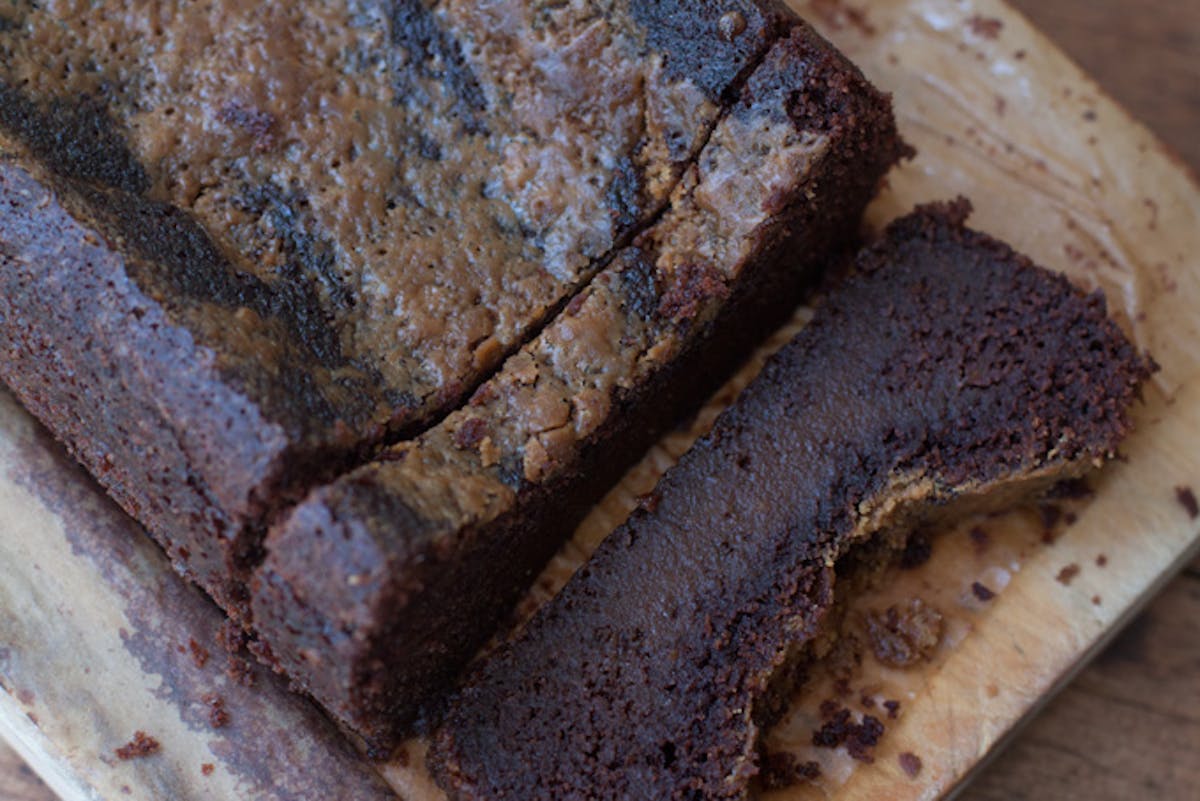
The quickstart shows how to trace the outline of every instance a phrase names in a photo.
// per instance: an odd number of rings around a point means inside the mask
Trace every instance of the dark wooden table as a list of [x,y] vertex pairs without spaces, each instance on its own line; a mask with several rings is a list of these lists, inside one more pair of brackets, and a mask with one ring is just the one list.
[[[962,796],[963,801],[1073,801],[1122,801],[1135,798],[1187,801],[1200,797],[1200,561],[1178,578],[1123,635],[1034,721]],[[1178,151],[1187,163],[1200,172],[1200,0],[1010,0],[1084,66],[1106,89]],[[53,801],[53,796],[13,753],[0,744],[0,801]]]

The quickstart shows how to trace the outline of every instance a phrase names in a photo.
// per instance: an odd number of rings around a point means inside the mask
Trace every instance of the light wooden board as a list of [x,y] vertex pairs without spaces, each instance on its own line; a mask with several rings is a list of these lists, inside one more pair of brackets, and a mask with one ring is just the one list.
[[[821,785],[776,793],[777,798],[937,798],[956,786],[1030,710],[1042,702],[1197,545],[1197,526],[1174,500],[1175,485],[1200,486],[1200,354],[1194,354],[1200,320],[1200,193],[1184,169],[1017,15],[997,1],[875,0],[864,18],[847,16],[836,2],[797,4],[880,85],[894,92],[903,132],[922,152],[919,159],[896,173],[869,217],[875,227],[920,201],[967,193],[978,206],[973,224],[1006,238],[1044,264],[1107,292],[1117,313],[1163,366],[1139,415],[1140,429],[1125,449],[1128,458],[1100,476],[1097,494],[1052,547],[1042,546],[1036,518],[1021,512],[985,523],[993,543],[984,556],[969,549],[961,531],[945,533],[930,564],[862,602],[867,609],[919,593],[944,611],[951,634],[927,668],[898,674],[879,670],[868,660],[855,685],[904,702],[900,720],[890,724],[874,765],[860,765],[835,754],[819,754],[827,770]],[[405,764],[370,766],[355,757],[314,711],[264,674],[251,689],[228,680],[215,637],[219,614],[171,574],[162,558],[5,396],[0,401],[0,680],[0,733],[17,746],[66,798],[380,798],[390,795],[373,778],[378,771],[407,799],[438,798],[420,769],[420,744],[407,748]],[[732,396],[732,387],[718,396],[690,431],[673,434],[605,501],[547,573],[539,598],[563,578]],[[772,738],[773,747],[802,750],[820,692],[812,689]],[[139,728],[163,742],[160,754],[124,763],[111,756]],[[220,694],[231,713],[228,727],[210,728],[202,698]],[[1002,591],[989,605],[974,604],[963,589],[977,578]],[[897,753],[919,754],[923,769],[914,781],[899,771]],[[192,638],[214,655],[199,668],[187,646]],[[1070,563],[1082,568],[1068,587],[1054,579]]]

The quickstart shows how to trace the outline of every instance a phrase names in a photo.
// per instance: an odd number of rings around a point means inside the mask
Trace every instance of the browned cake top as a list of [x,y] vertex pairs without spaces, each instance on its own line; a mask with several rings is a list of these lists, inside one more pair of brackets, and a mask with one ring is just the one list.
[[[589,278],[615,244],[648,221],[661,206],[720,113],[721,96],[773,39],[780,18],[770,2],[734,2],[719,14],[674,3],[618,2],[564,3],[394,0],[248,4],[231,3],[108,2],[10,3],[0,27],[0,122],[55,171],[184,211],[213,243],[211,276],[180,292],[177,281],[144,274],[141,284],[160,299],[198,308],[179,312],[201,340],[227,354],[234,372],[301,357],[279,353],[280,341],[303,329],[315,388],[353,425],[417,423],[456,401]],[[111,238],[139,239],[123,221],[122,213]],[[159,244],[161,251],[179,250],[179,237]],[[100,206],[121,205],[120,199],[94,198]],[[176,263],[168,274],[193,269]]]

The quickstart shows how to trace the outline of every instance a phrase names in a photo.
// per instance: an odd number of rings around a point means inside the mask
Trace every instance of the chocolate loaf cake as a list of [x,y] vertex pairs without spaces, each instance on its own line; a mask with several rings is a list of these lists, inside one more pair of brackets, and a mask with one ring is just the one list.
[[1099,294],[1086,295],[994,240],[962,227],[968,206],[964,203],[923,209],[892,226],[883,241],[859,257],[854,275],[824,299],[809,326],[780,351],[705,437],[663,478],[651,502],[611,535],[562,591],[510,642],[478,664],[454,700],[435,740],[430,764],[452,799],[744,799],[757,769],[756,734],[777,713],[796,661],[832,604],[838,560],[879,536],[896,536],[921,518],[1033,489],[1103,462],[1130,428],[1128,410],[1149,368],[1112,321]]
[[387,451],[379,460],[315,491],[271,530],[253,586],[252,618],[267,656],[345,723],[376,745],[385,746],[428,704],[435,701],[503,618],[590,505],[681,411],[705,398],[755,342],[793,311],[803,282],[852,235],[881,174],[902,154],[887,101],[806,25],[797,25],[761,62],[676,189],[665,215],[643,233],[461,409],[422,436]]
[[177,565],[237,616],[245,617],[245,580],[260,557],[265,524],[313,485],[359,463],[383,444],[417,434],[455,408],[581,290],[613,255],[656,218],[749,73],[794,21],[774,0],[733,0],[719,5],[680,2],[512,3],[416,0],[273,3],[90,3],[61,20],[54,5],[18,0],[0,13],[0,376],[127,509],[160,539]]

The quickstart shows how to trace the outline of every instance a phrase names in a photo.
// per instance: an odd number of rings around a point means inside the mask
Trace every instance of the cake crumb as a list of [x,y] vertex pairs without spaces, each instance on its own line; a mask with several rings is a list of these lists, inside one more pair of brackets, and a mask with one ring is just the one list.
[[210,726],[214,729],[219,729],[227,726],[230,721],[230,717],[225,705],[224,699],[215,694],[206,694],[202,699],[208,710],[208,721]]
[[1200,516],[1200,505],[1192,489],[1188,486],[1179,486],[1175,488],[1176,498],[1178,502],[1184,509],[1191,519],[1195,519]]
[[159,742],[154,738],[148,735],[143,731],[137,730],[130,742],[118,748],[114,752],[118,759],[125,761],[152,755],[158,752],[161,747]]
[[996,593],[988,587],[980,582],[977,581],[972,584],[971,589],[973,594],[979,601],[986,602],[990,601],[995,598]]
[[1081,571],[1079,565],[1073,563],[1063,567],[1056,576],[1056,580],[1065,586],[1069,586],[1073,580]]
[[990,537],[985,529],[978,525],[971,528],[969,532],[969,536],[975,547],[976,552],[981,554],[987,551],[990,544]]
[[1099,606],[1102,604],[1102,598],[1098,595],[1094,595],[1091,600],[1094,606]]
[[205,763],[201,765],[201,771],[202,775],[207,776],[211,776],[215,769],[214,765],[210,763]]
[[851,757],[856,760],[867,763],[874,762],[874,749],[881,740],[885,730],[884,724],[873,715],[866,714],[862,716],[862,721],[847,740],[847,749]]
[[637,498],[636,502],[638,507],[646,512],[651,514],[655,512],[660,504],[662,497],[660,492],[652,491]]
[[912,599],[907,605],[892,605],[883,613],[869,612],[866,617],[867,631],[872,650],[878,660],[887,666],[899,668],[909,667],[921,661],[928,661],[940,643],[943,631],[943,617],[936,609],[927,605],[920,599]]
[[793,754],[782,752],[768,754],[760,775],[761,787],[766,790],[782,790],[806,782],[812,782],[821,776],[820,764],[814,761],[799,762]]
[[247,660],[239,657],[234,657],[230,659],[226,672],[226,675],[232,680],[243,686],[250,687],[254,685],[255,678],[252,666]]
[[989,18],[979,15],[975,15],[968,20],[967,23],[971,31],[976,35],[982,38],[994,40],[998,37],[1003,29],[1004,25],[1003,21],[997,18]]
[[834,748],[845,745],[850,756],[855,760],[869,763],[874,761],[873,750],[881,739],[885,729],[883,723],[873,715],[864,714],[859,722],[855,723],[848,708],[843,707],[812,734],[812,744],[817,747]]
[[1108,559],[1106,555],[1102,553],[1097,556],[1095,562],[1097,566],[1103,568],[1108,564]]
[[195,665],[199,669],[203,669],[206,665],[210,658],[210,652],[193,638],[189,639],[188,647]]
[[811,10],[820,17],[829,28],[840,31],[848,27],[856,28],[864,37],[873,37],[877,32],[864,10],[849,5],[837,0],[814,0]]
[[849,727],[854,725],[850,720],[850,710],[842,706],[836,713],[823,723],[821,727],[813,731],[811,740],[813,745],[818,747],[835,748],[842,744],[847,739]]
[[922,768],[922,762],[920,758],[911,752],[904,752],[899,755],[898,760],[901,768],[910,779],[916,779],[920,773]]
[[898,717],[901,704],[898,700],[888,700],[883,703],[884,708],[887,710],[887,715],[889,719],[897,719]]

